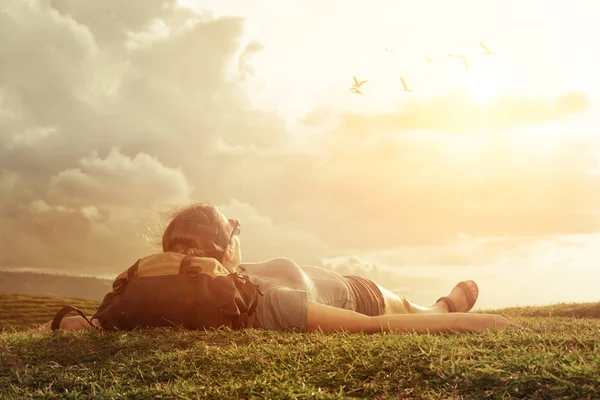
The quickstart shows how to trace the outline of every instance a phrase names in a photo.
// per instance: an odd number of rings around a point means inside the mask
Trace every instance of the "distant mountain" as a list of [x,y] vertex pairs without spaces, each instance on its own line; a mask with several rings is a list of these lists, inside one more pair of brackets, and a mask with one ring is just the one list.
[[52,296],[67,297],[101,301],[106,293],[112,290],[112,280],[92,277],[82,277],[30,272],[18,272],[0,271],[0,292]]

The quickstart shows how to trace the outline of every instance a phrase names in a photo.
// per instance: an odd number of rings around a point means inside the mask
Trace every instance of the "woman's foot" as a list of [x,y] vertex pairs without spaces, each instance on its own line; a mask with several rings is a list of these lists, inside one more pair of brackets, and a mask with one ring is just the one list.
[[478,297],[479,291],[477,284],[471,280],[467,280],[459,283],[453,288],[449,295],[439,298],[436,303],[432,308],[440,309],[444,312],[467,312],[472,309]]

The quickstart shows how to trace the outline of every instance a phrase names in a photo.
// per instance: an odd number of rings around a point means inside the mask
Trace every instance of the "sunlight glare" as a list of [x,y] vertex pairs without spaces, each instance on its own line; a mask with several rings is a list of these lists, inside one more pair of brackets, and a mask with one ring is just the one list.
[[479,71],[471,71],[466,78],[466,87],[470,97],[475,103],[483,104],[491,102],[496,96],[497,92],[496,80],[488,74],[483,73]]

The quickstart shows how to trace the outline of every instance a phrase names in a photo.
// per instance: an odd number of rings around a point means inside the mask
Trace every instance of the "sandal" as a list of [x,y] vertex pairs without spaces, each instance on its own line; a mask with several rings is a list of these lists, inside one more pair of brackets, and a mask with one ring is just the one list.
[[[473,281],[469,281],[474,284],[478,295],[473,296],[472,290],[466,282],[467,281],[463,281],[455,285],[461,288],[467,299],[467,308],[464,312],[470,311],[473,307],[478,297],[479,291],[477,284]],[[452,312],[457,312],[456,306],[453,300],[447,296],[443,296],[438,299],[435,303],[442,301],[447,305],[449,312],[454,313]]]

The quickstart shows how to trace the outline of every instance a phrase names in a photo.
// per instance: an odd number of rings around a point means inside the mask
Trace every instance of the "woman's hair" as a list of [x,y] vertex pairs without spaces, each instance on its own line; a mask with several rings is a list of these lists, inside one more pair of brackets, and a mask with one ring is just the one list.
[[171,216],[171,220],[164,232],[162,240],[162,247],[164,252],[174,252],[184,254],[190,254],[202,257],[210,257],[221,261],[228,243],[231,228],[229,224],[225,223],[219,211],[214,205],[203,203],[196,203],[174,212]]

